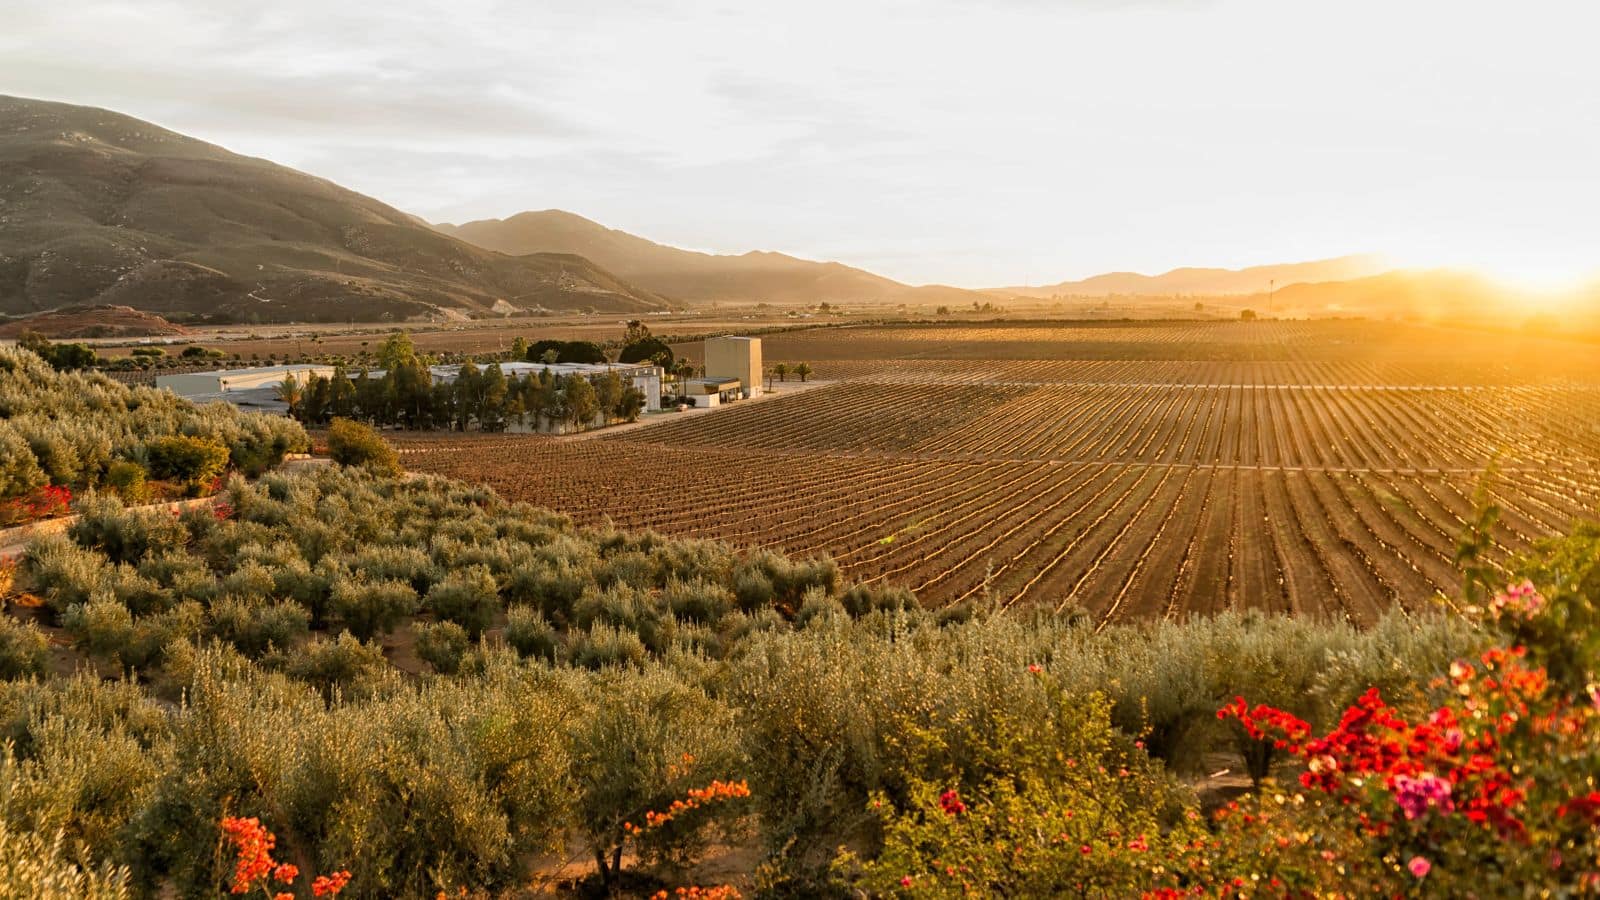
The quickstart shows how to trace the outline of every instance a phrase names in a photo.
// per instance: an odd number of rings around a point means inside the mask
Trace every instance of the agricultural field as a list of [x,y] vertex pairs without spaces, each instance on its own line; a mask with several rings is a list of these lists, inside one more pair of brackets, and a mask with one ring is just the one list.
[[1233,609],[1288,611],[1370,622],[1386,607],[1459,592],[1456,541],[1484,498],[1502,508],[1488,557],[1495,566],[1600,509],[1600,361],[1593,345],[1392,323],[1340,321],[870,327],[785,333],[765,339],[766,361],[809,361],[824,385],[581,441],[502,436],[412,436],[399,439],[407,467],[487,482],[501,491],[594,522],[834,556],[850,579],[905,585],[934,607],[986,596],[1003,605],[1079,607],[1100,623]]

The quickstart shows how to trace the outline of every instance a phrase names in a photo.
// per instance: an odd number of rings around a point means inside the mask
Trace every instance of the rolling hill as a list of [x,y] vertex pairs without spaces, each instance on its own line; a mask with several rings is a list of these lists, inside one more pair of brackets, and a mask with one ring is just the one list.
[[1131,295],[1136,296],[1215,296],[1265,293],[1272,281],[1280,288],[1294,283],[1343,281],[1377,275],[1387,270],[1376,256],[1354,255],[1301,263],[1266,265],[1237,269],[1184,267],[1153,276],[1129,272],[1107,273],[1076,281],[1067,281],[1041,286],[996,288],[996,294],[1030,297]]
[[662,245],[561,210],[523,212],[510,217],[436,226],[441,232],[502,253],[558,252],[582,255],[635,284],[658,293],[691,302],[765,302],[782,305],[829,303],[887,303],[968,305],[993,299],[978,292],[938,285],[912,286],[836,262],[811,261],[773,252],[755,251],[739,255],[709,254]]
[[634,287],[580,256],[560,252],[510,256],[452,239],[406,213],[322,179],[221,148],[112,111],[0,95],[0,314],[25,315],[71,305],[114,304],[183,319],[218,321],[364,321],[460,318],[546,309],[633,312],[666,307],[664,297]]

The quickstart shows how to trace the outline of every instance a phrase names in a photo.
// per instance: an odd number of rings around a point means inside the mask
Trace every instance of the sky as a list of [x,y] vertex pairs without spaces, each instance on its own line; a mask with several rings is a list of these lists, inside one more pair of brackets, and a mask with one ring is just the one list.
[[1600,3],[1370,0],[847,0],[692,2],[657,0],[388,0],[384,3],[232,0],[0,0],[0,93],[102,106],[330,179],[436,222],[507,216],[526,209],[562,208],[666,244],[720,252],[767,249],[855,264],[904,281],[974,287],[1049,283],[1118,269],[1154,273],[1182,265],[1239,266],[1378,252],[1398,265],[1469,267],[1535,286],[1556,287],[1600,270]]

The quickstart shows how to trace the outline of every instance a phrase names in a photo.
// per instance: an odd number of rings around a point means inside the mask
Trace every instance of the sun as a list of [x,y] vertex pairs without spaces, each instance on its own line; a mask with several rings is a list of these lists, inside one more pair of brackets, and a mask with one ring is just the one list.
[[1600,282],[1600,271],[1593,267],[1556,264],[1540,261],[1507,262],[1485,266],[1484,273],[1493,280],[1514,290],[1531,305],[1558,305],[1585,288]]

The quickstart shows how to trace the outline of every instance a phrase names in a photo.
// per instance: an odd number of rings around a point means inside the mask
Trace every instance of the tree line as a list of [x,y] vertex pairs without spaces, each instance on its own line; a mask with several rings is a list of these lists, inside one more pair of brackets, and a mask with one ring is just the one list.
[[594,425],[636,420],[647,402],[643,392],[613,371],[592,378],[581,374],[563,375],[546,370],[507,376],[496,363],[481,368],[469,362],[462,365],[454,381],[435,381],[425,359],[417,353],[408,335],[391,335],[377,357],[384,374],[375,377],[363,367],[353,378],[344,366],[336,367],[330,378],[313,373],[303,384],[289,374],[278,390],[293,417],[306,424],[321,425],[337,418],[353,419],[377,426],[414,430],[503,431],[510,425],[540,429],[583,430]]

